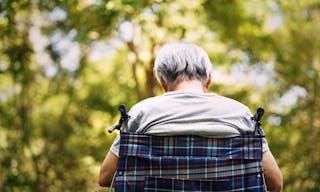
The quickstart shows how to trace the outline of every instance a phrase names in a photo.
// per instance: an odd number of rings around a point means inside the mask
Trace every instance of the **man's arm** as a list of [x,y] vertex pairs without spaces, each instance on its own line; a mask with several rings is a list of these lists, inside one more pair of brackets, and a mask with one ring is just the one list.
[[109,151],[106,156],[104,160],[100,169],[99,180],[99,185],[103,187],[107,187],[111,184],[113,176],[116,170],[118,161],[118,157],[113,153],[110,151]]
[[282,174],[277,164],[275,159],[272,154],[270,150],[269,150],[263,153],[263,167],[264,175],[267,187],[267,190],[273,192],[278,192],[282,191],[283,185],[283,179]]

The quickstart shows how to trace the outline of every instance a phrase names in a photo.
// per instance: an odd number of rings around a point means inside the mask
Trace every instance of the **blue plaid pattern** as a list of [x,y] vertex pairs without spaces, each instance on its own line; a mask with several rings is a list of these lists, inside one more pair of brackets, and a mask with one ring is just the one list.
[[116,192],[141,191],[146,191],[150,192],[159,191],[258,191],[265,191],[265,187],[262,169],[262,136],[246,135],[229,138],[211,138],[196,136],[153,136],[144,134],[136,133],[121,132],[120,148],[116,181]]

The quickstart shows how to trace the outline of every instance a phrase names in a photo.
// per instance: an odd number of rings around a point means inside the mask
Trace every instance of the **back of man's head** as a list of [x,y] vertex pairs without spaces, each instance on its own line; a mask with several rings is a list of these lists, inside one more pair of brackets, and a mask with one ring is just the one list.
[[164,45],[159,52],[155,61],[154,68],[154,72],[156,77],[159,82],[164,81],[169,88],[174,88],[180,81],[185,80],[198,80],[205,84],[211,76],[212,69],[212,65],[209,59],[207,53],[203,49],[198,46],[194,44],[188,43],[178,42]]

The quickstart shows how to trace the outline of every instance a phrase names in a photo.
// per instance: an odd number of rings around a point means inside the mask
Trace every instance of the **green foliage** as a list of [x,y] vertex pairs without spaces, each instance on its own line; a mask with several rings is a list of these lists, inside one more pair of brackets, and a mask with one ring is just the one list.
[[[117,106],[124,102],[129,108],[141,99],[163,93],[153,77],[152,70],[155,55],[161,45],[167,42],[182,40],[197,43],[206,49],[214,65],[213,84],[210,90],[236,99],[248,105],[252,110],[259,106],[265,107],[266,114],[263,122],[270,146],[283,172],[285,183],[285,191],[319,191],[320,155],[316,154],[320,149],[319,141],[320,120],[319,101],[320,73],[320,27],[320,4],[319,0],[305,1],[279,1],[275,0],[261,1],[246,0],[242,1],[180,0],[152,0],[134,1],[130,0],[30,1],[21,0],[17,1],[0,1],[0,174],[0,190],[15,191],[107,191],[97,186],[99,167],[116,134],[105,133],[107,129],[118,120]],[[100,57],[94,57],[99,52]]]

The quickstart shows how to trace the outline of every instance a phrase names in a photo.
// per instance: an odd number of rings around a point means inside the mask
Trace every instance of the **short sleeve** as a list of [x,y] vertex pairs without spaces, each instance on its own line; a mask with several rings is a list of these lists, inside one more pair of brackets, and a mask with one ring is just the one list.
[[265,137],[264,139],[263,137],[262,142],[262,151],[264,152],[269,151],[269,148],[268,143]]
[[115,155],[119,157],[120,140],[120,134],[118,134],[113,143],[111,147],[110,146],[110,151]]

